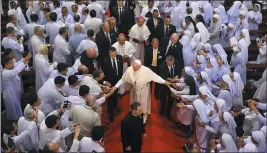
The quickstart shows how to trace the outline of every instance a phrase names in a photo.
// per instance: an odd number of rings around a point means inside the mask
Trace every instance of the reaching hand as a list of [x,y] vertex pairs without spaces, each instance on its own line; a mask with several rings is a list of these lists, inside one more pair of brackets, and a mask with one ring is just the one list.
[[147,138],[147,134],[143,134],[143,136],[146,140]]
[[165,80],[165,85],[169,85],[170,87],[171,83],[169,81]]
[[177,103],[176,106],[180,108],[183,108],[187,106],[182,102],[181,103]]
[[111,83],[110,83],[106,81],[105,84],[106,86],[111,87]]

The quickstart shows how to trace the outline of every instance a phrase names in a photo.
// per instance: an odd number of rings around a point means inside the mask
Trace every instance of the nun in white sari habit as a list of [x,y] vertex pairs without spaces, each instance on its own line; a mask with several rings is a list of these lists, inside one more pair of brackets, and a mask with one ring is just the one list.
[[234,72],[230,74],[231,79],[234,81],[236,88],[237,91],[236,92],[237,95],[236,96],[234,99],[233,103],[233,107],[241,107],[245,106],[243,104],[243,97],[242,92],[244,88],[244,85],[241,78],[240,74],[236,72]]
[[228,24],[227,26],[223,26],[221,34],[220,43],[222,46],[222,47],[227,48],[225,47],[230,47],[230,41],[229,43],[230,38],[234,37],[235,35],[235,25],[233,24]]
[[225,100],[221,99],[218,98],[216,101],[216,106],[218,110],[218,112],[219,114],[225,112],[226,112],[226,104]]
[[206,68],[207,64],[207,62],[205,56],[201,55],[197,55],[197,57],[195,61],[193,63],[193,67],[195,72],[198,73],[202,71]]
[[218,98],[224,99],[226,103],[226,110],[229,111],[232,109],[233,102],[233,98],[236,94],[235,84],[234,84],[229,75],[224,75],[222,78],[221,82],[220,80],[220,88],[221,88],[218,95]]
[[212,46],[213,45],[219,42],[220,34],[220,33],[222,29],[220,20],[220,16],[218,14],[214,14],[213,17],[212,21],[208,29],[208,30],[210,34],[209,42]]
[[182,45],[183,45],[183,49],[181,50],[183,50],[184,64],[185,66],[189,66],[192,67],[193,65],[193,63],[196,58],[196,56],[192,49],[191,45],[190,44],[190,38],[187,36],[185,35],[179,40]]
[[207,59],[213,58],[214,57],[213,52],[213,50],[211,44],[207,43],[206,44],[205,43],[203,47],[204,51],[204,55],[206,58]]
[[207,66],[204,70],[209,76],[212,82],[215,83],[216,83],[216,81],[218,73],[218,66],[217,61],[216,59],[212,57],[213,58],[209,58],[207,61]]
[[219,9],[222,22],[220,23],[225,24],[227,24],[229,21],[228,17],[226,13],[225,8],[223,5],[221,5],[217,8]]
[[232,136],[233,139],[236,143],[237,141],[237,136],[235,128],[237,127],[236,123],[233,116],[228,112],[223,112],[222,115],[221,125],[219,131],[221,135],[225,133],[226,133]]
[[260,131],[255,131],[252,133],[252,137],[257,143],[257,148],[258,152],[266,152],[266,138],[264,134]]
[[181,30],[182,27],[181,26],[185,17],[186,13],[186,5],[187,1],[180,1],[179,5],[174,8],[170,15],[172,20],[171,23],[172,24],[176,27],[176,30],[177,32]]
[[222,76],[226,74],[230,74],[231,72],[227,59],[227,57],[223,55],[219,55],[219,57],[217,59],[218,67],[218,71],[217,75],[216,82],[220,80],[221,80]]
[[241,11],[239,15],[239,17],[236,23],[236,30],[235,35],[236,39],[240,39],[240,34],[243,29],[247,29],[249,28],[247,16],[246,18],[246,14],[247,15],[245,11]]
[[[238,151],[235,141],[234,141],[232,136],[230,134],[224,133],[223,132],[221,139],[222,141],[219,142],[221,143],[217,145],[217,148],[218,152],[235,152],[237,153]],[[211,152],[215,152],[213,149]]]
[[214,52],[215,50],[214,56],[217,57],[220,55],[226,56],[227,57],[228,56],[221,44],[217,44],[213,45]]
[[210,22],[212,18],[213,14],[213,9],[211,5],[208,1],[201,1],[204,3],[203,7],[199,7],[203,9],[202,17],[203,15],[205,22],[206,25],[210,25]]
[[208,42],[210,38],[210,34],[206,27],[205,26],[202,22],[198,22],[196,25],[196,26],[198,30],[200,35],[200,39],[203,44],[204,42],[204,44]]
[[234,24],[236,24],[237,20],[238,20],[240,11],[244,11],[246,12],[248,11],[246,7],[243,5],[241,1],[235,1],[232,6],[227,12],[228,17],[229,19],[229,23]]
[[254,5],[254,9],[253,11],[249,11],[247,15],[248,18],[249,30],[258,30],[258,25],[262,23],[262,20],[261,7],[259,4],[255,4],[257,5]]
[[253,97],[253,98],[257,98],[258,99],[262,102],[264,102],[266,99],[266,87],[267,85],[266,80],[267,74],[266,76],[267,72],[267,69],[265,69],[265,71],[263,73],[262,78],[255,82],[254,85],[255,87],[256,85],[257,89]]

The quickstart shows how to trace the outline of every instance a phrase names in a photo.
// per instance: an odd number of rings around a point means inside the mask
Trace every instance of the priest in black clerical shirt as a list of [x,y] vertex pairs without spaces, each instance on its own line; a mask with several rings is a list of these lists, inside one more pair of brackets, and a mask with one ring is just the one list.
[[81,64],[86,66],[88,69],[90,74],[92,74],[95,69],[98,69],[98,67],[96,59],[96,49],[94,48],[90,48],[82,52],[80,58]]
[[145,127],[143,123],[143,117],[142,108],[141,104],[137,102],[133,102],[130,107],[131,107],[132,112],[131,110],[124,118],[121,123],[121,135],[123,150],[125,152],[141,152],[142,142],[142,136],[144,136],[144,138],[148,138],[147,137],[145,130]]

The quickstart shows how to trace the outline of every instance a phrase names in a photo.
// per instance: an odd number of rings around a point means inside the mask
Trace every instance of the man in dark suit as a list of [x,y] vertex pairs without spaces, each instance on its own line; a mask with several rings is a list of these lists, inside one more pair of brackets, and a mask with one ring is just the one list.
[[94,48],[90,48],[82,52],[80,56],[80,60],[81,64],[86,66],[88,68],[89,72],[89,74],[92,74],[94,70],[98,69],[97,65],[96,56],[96,49]]
[[[114,36],[113,40],[115,38],[116,41],[117,39],[117,38],[120,32],[118,26],[117,27],[117,22],[115,17],[110,17],[109,21],[110,27],[110,33],[113,38]],[[115,42],[112,42],[113,45]]]
[[157,33],[157,37],[160,41],[160,44],[163,48],[162,44],[166,44],[168,41],[171,35],[176,32],[176,30],[175,25],[174,27],[171,23],[170,25],[171,21],[171,17],[168,15],[166,15],[164,19],[164,23],[161,24],[157,26],[156,33]]
[[136,5],[135,0],[125,0],[124,6],[126,6],[129,10],[130,13],[132,17],[130,21],[130,25],[133,26],[135,23],[134,17],[135,15],[134,10],[136,7]]
[[[160,115],[163,115],[166,107],[166,114],[169,120],[170,119],[171,121],[171,111],[174,99],[173,98],[170,91],[167,86],[160,85],[160,104],[161,102],[160,109]],[[173,56],[169,55],[166,58],[166,62],[163,62],[160,66],[160,71],[159,75],[164,79],[170,81],[171,81],[175,78],[178,78],[178,74],[179,74],[176,69],[176,65],[174,64],[175,60]],[[168,97],[168,101],[166,105],[166,100]]]
[[182,49],[183,47],[179,41],[178,42],[179,38],[179,35],[177,33],[173,33],[173,34],[169,40],[165,48],[165,52],[163,56],[163,58],[164,60],[167,55],[172,55],[175,59],[176,69],[180,75],[180,73],[181,73],[184,67],[184,62]]
[[121,33],[123,33],[127,35],[129,30],[131,27],[132,26],[131,23],[133,17],[129,10],[126,6],[123,6],[123,1],[121,0],[117,0],[117,6],[113,7],[111,11],[111,16],[115,17],[118,24],[118,27]]
[[[152,39],[152,46],[147,48],[146,47],[145,53],[144,64],[145,66],[150,68],[151,70],[157,74],[159,74],[159,67],[160,65],[163,61],[162,54],[164,54],[164,49],[160,47],[159,46],[159,42],[157,38],[153,38],[155,39]],[[155,87],[154,94],[157,99],[159,98],[159,93],[158,86],[159,86],[156,82]]]
[[[112,47],[110,47],[109,52],[109,56],[105,57],[103,62],[103,66],[102,69],[105,75],[105,80],[109,82],[112,85],[110,86],[115,86],[116,84],[121,78],[123,74],[123,59],[121,55],[117,55],[116,52],[116,48]],[[119,112],[120,112],[120,110],[117,106],[117,97],[118,97],[117,93],[114,93],[107,101],[108,110],[109,118],[110,122],[114,122],[114,116],[113,111],[114,109]]]
[[142,108],[141,104],[137,102],[133,102],[130,107],[131,107],[131,111],[125,116],[121,123],[121,135],[123,150],[123,152],[141,152],[142,142],[142,136],[143,134],[144,138],[148,138],[147,137],[145,130],[145,127],[143,123],[143,117]]
[[110,26],[108,22],[105,22],[102,29],[96,34],[96,41],[95,41],[97,45],[99,52],[98,60],[101,67],[103,67],[103,61],[106,56],[109,56],[109,49],[111,46],[113,41],[114,42],[115,42],[114,37],[111,36],[110,31]]
[[157,33],[156,29],[158,26],[159,25],[163,23],[163,19],[157,16],[159,16],[159,12],[156,8],[153,12],[153,17],[148,19],[146,24],[151,34],[149,38],[150,42],[151,42],[153,38],[157,38]]

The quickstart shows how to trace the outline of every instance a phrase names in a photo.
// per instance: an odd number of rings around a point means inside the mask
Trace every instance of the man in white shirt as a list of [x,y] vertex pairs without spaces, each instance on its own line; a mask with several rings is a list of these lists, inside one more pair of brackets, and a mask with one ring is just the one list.
[[41,100],[41,104],[40,109],[47,115],[58,108],[65,100],[67,98],[65,98],[60,90],[61,87],[63,87],[66,79],[60,76],[58,76],[54,79],[48,79],[44,84],[38,91],[38,93],[37,93]]
[[82,10],[81,17],[80,15],[81,19],[80,23],[83,24],[84,24],[86,19],[91,18],[91,16],[89,14],[89,9],[86,7],[85,6]]
[[36,120],[38,128],[40,126],[41,122],[45,119],[45,115],[39,108],[39,107],[41,103],[40,99],[36,93],[33,93],[30,98],[29,104],[27,104],[24,110],[24,112],[28,109],[33,109],[38,112],[37,116],[37,120]]
[[21,145],[23,149],[21,150],[26,151],[30,151],[34,149],[37,151],[38,149],[38,139],[39,141],[38,133],[38,129],[36,124],[38,115],[38,110],[30,109],[25,109],[24,112],[24,117],[20,117],[20,118],[18,121],[18,135],[19,135],[23,132],[28,130],[28,126],[32,124],[34,125],[32,129],[29,133],[27,137],[26,137],[22,140]]
[[68,69],[68,65],[65,63],[58,63],[57,66],[57,70],[53,70],[50,74],[49,79],[54,79],[58,76],[60,76],[66,79],[67,79],[68,75],[67,77]]
[[105,152],[104,145],[104,139],[103,141],[105,130],[103,126],[94,126],[92,132],[92,137],[83,137],[80,142],[80,144],[79,151],[82,152]]
[[151,18],[153,14],[153,10],[157,9],[158,11],[158,9],[154,4],[154,0],[148,0],[148,6],[147,6],[142,9],[141,16],[148,18],[147,19]]
[[61,14],[58,16],[58,20],[62,21],[68,28],[69,26],[70,25],[74,23],[73,18],[68,12],[68,11],[67,7],[62,7]]
[[88,38],[84,40],[81,41],[77,49],[77,54],[79,54],[79,55],[84,51],[90,48],[94,48],[96,53],[96,58],[99,54],[97,44],[93,41],[92,40],[94,35],[94,31],[92,29],[88,29],[90,30],[87,30],[87,36]]
[[68,29],[69,29],[68,34],[69,39],[74,33],[74,26],[78,24],[81,25],[82,29],[81,33],[84,34],[86,33],[86,28],[84,24],[80,24],[79,22],[80,20],[80,16],[76,14],[73,16],[74,22],[74,23],[70,25]]
[[45,41],[44,30],[41,26],[36,26],[34,29],[34,34],[29,41],[29,44],[31,44],[31,46],[33,57],[33,69],[35,69],[35,58],[38,53],[39,53],[40,47],[41,45],[45,45]]
[[102,21],[103,17],[103,16],[106,12],[103,8],[101,4],[97,3],[96,0],[91,0],[91,3],[86,7],[90,10],[95,10],[96,12],[96,18],[101,19]]
[[96,16],[96,12],[93,8],[91,11],[90,9],[90,14],[91,18],[87,18],[84,23],[84,26],[85,24],[87,30],[92,29],[94,29],[92,30],[96,33],[100,31],[100,28],[103,23],[102,19],[97,18]]
[[79,85],[81,81],[82,78],[79,79],[76,75],[70,75],[68,78],[68,82],[66,82],[64,86],[63,85],[62,89],[67,95],[68,96],[78,96],[79,94]]
[[104,74],[103,71],[99,70],[95,70],[93,73],[93,77],[85,76],[81,82],[80,84],[83,85],[88,85],[86,86],[90,87],[90,93],[103,93],[103,92],[102,88],[106,88],[106,86],[104,86],[98,83],[98,82],[104,78]]
[[16,36],[21,35],[25,35],[25,32],[17,26],[17,17],[15,15],[11,15],[8,17],[8,21],[9,21],[6,26],[6,28],[11,26],[12,27],[15,29],[15,34]]
[[7,33],[7,37],[4,37],[2,41],[2,47],[3,45],[4,49],[11,48],[14,52],[15,57],[16,61],[20,61],[23,58],[22,53],[24,53],[24,49],[23,42],[22,40],[18,41],[17,41],[14,39],[15,35],[15,29],[11,26],[6,28]]
[[66,27],[61,27],[59,30],[59,34],[56,36],[55,41],[54,49],[53,54],[53,62],[56,62],[61,63],[59,62],[66,63],[67,61],[67,56],[70,55],[70,50],[68,48],[68,42],[66,40],[68,37],[68,31]]
[[[71,4],[71,8],[67,10],[71,10],[69,14],[73,17],[75,16],[73,15],[77,15],[81,16],[81,14],[78,9],[78,5],[77,4],[73,4],[72,6]],[[81,20],[80,19],[80,21],[81,21]]]
[[48,79],[51,73],[54,69],[54,65],[52,65],[49,63],[48,56],[48,49],[45,44],[41,44],[40,47],[40,51],[36,56],[34,59],[35,61],[36,70],[34,71],[36,72],[35,79],[36,86],[36,90],[37,92]]
[[59,143],[60,148],[64,150],[65,151],[67,151],[67,147],[65,143],[65,138],[73,132],[75,126],[73,123],[70,127],[63,129],[65,130],[57,130],[57,128],[59,124],[59,115],[62,111],[63,113],[63,104],[60,109],[56,110],[55,110],[48,115],[45,120],[41,123],[39,131],[39,135],[40,139],[39,144],[39,149],[42,150],[43,150],[45,145],[50,142],[54,140],[55,138],[59,138],[58,145]]
[[49,37],[49,44],[54,44],[55,38],[58,35],[59,31],[60,28],[64,26],[63,25],[58,23],[57,22],[57,14],[55,12],[51,12],[50,15],[51,22],[47,23],[46,28],[46,33]]

